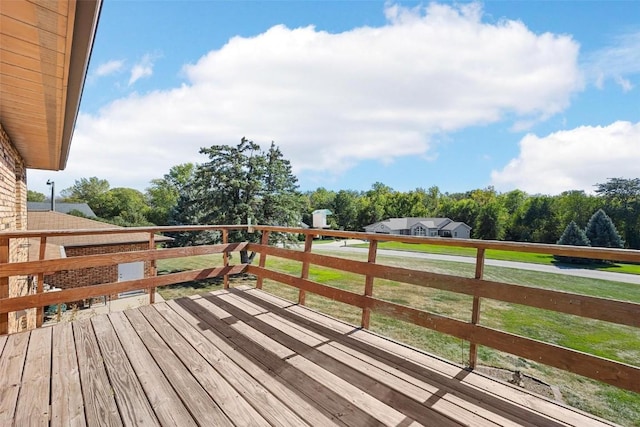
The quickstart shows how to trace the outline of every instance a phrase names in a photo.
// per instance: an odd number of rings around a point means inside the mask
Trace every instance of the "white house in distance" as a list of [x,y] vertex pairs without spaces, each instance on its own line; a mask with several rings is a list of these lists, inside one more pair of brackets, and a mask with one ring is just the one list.
[[313,228],[328,228],[327,221],[327,216],[332,214],[331,210],[325,209],[320,209],[312,212]]
[[447,237],[469,239],[471,234],[471,227],[462,222],[455,222],[448,218],[391,218],[364,227],[365,232],[374,233],[404,235],[431,237]]

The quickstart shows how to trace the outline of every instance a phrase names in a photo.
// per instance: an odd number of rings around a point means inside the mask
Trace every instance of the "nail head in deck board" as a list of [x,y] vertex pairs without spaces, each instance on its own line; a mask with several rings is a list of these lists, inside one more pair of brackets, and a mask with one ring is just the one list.
[[172,309],[193,327],[198,328],[204,336],[229,358],[282,401],[288,403],[291,408],[304,420],[314,426],[323,427],[337,424],[324,413],[303,399],[300,395],[296,393],[281,380],[276,377],[276,373],[256,361],[244,356],[240,351],[234,348],[225,341],[219,338],[213,331],[211,327],[203,328],[202,321],[191,312],[172,302],[168,305]]
[[318,405],[325,411],[339,421],[350,426],[372,427],[383,424],[370,415],[352,404],[332,390],[314,380],[305,373],[295,368],[260,346],[240,334],[229,326],[228,322],[233,324],[234,318],[217,319],[207,308],[212,303],[203,298],[197,300],[183,299],[168,302],[169,305],[178,305],[210,326],[212,331],[221,339],[229,340],[237,350],[241,351],[247,356],[262,364],[271,372],[277,375],[293,389],[297,389],[306,400]]
[[234,426],[216,403],[195,379],[179,359],[162,339],[138,310],[129,310],[124,313],[132,326],[152,356],[155,362],[162,371],[197,423],[204,426]]
[[86,425],[85,416],[76,350],[71,323],[61,323],[51,327],[53,336],[52,343],[51,401],[51,427],[82,427]]
[[78,361],[87,422],[89,426],[105,425],[116,426],[122,426],[122,421],[119,415],[112,388],[107,376],[100,351],[90,320],[87,320],[73,322],[73,329],[75,338]]
[[158,366],[140,338],[122,312],[109,313],[109,318],[125,352],[146,394],[150,404],[162,425],[170,425],[183,427],[196,426],[195,422],[177,394]]
[[19,426],[48,426],[50,414],[49,401],[51,370],[51,328],[32,330],[25,362],[15,416],[15,424]]
[[244,425],[263,426],[269,425],[264,418],[253,409],[235,389],[216,371],[209,364],[158,312],[154,306],[143,306],[139,310],[174,352],[189,369],[201,385],[215,400],[229,418],[235,423]]
[[257,382],[231,360],[212,343],[169,307],[165,305],[161,305],[156,308],[177,331],[200,352],[200,353],[246,400],[250,404],[273,426],[289,426],[294,427],[308,425],[267,389]]
[[128,425],[160,425],[150,405],[134,371],[106,315],[100,315],[91,319],[99,346],[103,357],[103,361],[116,399],[123,424]]
[[16,407],[27,349],[30,336],[29,331],[8,336],[6,347],[0,358],[0,425],[4,425],[11,424],[14,416]]

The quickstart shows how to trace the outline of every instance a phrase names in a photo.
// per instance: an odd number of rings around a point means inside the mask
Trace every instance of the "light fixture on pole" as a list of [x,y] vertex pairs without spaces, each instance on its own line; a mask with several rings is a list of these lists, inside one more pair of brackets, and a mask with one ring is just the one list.
[[55,182],[50,180],[47,180],[46,184],[51,186],[51,211],[55,211]]

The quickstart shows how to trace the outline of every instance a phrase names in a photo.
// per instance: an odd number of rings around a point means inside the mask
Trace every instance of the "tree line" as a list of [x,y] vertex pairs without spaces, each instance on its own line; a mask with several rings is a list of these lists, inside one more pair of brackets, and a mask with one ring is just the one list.
[[[556,244],[572,221],[578,229],[584,230],[593,214],[600,210],[606,213],[619,232],[626,248],[640,249],[640,178],[612,178],[594,185],[594,194],[574,190],[555,195],[528,194],[520,190],[501,193],[490,187],[457,193],[444,193],[436,186],[405,191],[398,191],[382,183],[376,182],[366,191],[345,190],[333,191],[322,187],[312,191],[300,192],[289,162],[273,142],[267,151],[243,137],[238,145],[217,145],[199,150],[206,160],[199,164],[186,163],[174,166],[163,177],[152,180],[144,192],[129,188],[111,188],[107,180],[94,177],[78,179],[74,185],[61,192],[60,202],[86,202],[100,219],[122,226],[194,224],[246,224],[249,219],[254,223],[270,225],[299,226],[303,223],[311,224],[311,212],[317,209],[329,209],[333,214],[328,217],[328,226],[337,229],[360,231],[367,225],[393,217],[446,217],[472,226],[472,238]],[[182,244],[190,244],[189,239],[203,239],[207,236],[177,235]],[[45,194],[28,191],[28,200],[45,201]],[[238,234],[237,238],[248,239],[252,237]]]

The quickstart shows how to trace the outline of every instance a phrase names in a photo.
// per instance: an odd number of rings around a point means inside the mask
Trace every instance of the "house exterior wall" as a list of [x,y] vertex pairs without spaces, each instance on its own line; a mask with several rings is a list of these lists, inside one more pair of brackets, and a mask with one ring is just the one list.
[[[118,265],[72,270],[61,271],[54,274],[45,276],[45,283],[60,288],[67,289],[113,282],[118,282]],[[127,252],[145,250],[149,248],[148,242],[137,243],[76,247],[67,247],[65,250],[67,257],[72,257],[122,252]],[[146,260],[144,268],[144,277],[151,277],[151,263]]]
[[[18,231],[27,229],[26,216],[27,212],[26,207],[27,192],[26,179],[26,169],[22,158],[12,143],[0,123],[0,231]],[[26,295],[32,291],[35,281],[29,276],[14,276],[0,282],[0,297],[13,297]],[[7,331],[11,333],[35,327],[35,309],[13,313],[9,313],[7,317]],[[28,239],[11,239],[7,262],[20,262],[28,260]]]
[[470,229],[461,224],[461,225],[452,230],[452,237],[457,238],[465,239],[469,239],[471,237],[470,234]]

